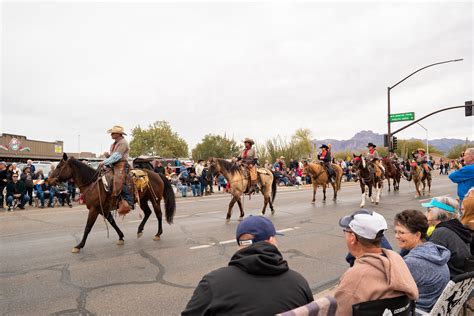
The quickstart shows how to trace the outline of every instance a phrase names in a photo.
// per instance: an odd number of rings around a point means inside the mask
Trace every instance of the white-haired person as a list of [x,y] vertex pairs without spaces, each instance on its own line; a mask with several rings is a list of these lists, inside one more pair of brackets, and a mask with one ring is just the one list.
[[458,209],[458,202],[452,198],[444,196],[433,198],[429,203],[422,203],[422,206],[427,208],[427,218],[430,226],[436,226],[428,241],[445,247],[452,253],[448,263],[451,278],[464,272],[465,260],[471,256],[470,249],[470,244],[472,240],[470,229],[463,225],[459,219],[460,215]]

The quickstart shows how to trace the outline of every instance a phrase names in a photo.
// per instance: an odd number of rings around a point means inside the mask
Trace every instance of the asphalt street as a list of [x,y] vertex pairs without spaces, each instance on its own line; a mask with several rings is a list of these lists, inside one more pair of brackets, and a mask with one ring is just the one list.
[[[164,224],[164,232],[160,241],[151,240],[157,230],[157,223],[152,214],[142,237],[138,239],[136,233],[140,219],[138,210],[119,220],[118,224],[125,234],[125,246],[116,246],[117,236],[111,227],[109,239],[103,219],[99,218],[90,234],[85,248],[78,254],[72,254],[71,250],[81,239],[88,211],[84,206],[76,205],[72,208],[36,209],[0,213],[0,250],[1,258],[0,281],[0,315],[177,315],[185,306],[202,276],[212,270],[226,265],[237,248],[235,240],[235,230],[238,223],[238,208],[235,204],[231,224],[225,224],[225,214],[231,197],[225,193],[216,193],[210,196],[199,198],[178,198],[174,225]],[[322,204],[322,192],[318,191],[316,204],[311,204],[312,192],[309,186],[301,188],[280,188],[275,201],[275,215],[266,214],[286,236],[278,236],[279,247],[291,268],[302,273],[315,293],[333,285],[348,266],[345,262],[346,249],[342,230],[338,225],[338,218],[358,208],[360,201],[360,189],[358,184],[348,183],[343,185],[336,203],[332,201],[332,189],[328,189],[328,201]],[[393,218],[396,213],[408,208],[423,209],[419,203],[429,200],[430,196],[414,199],[414,185],[402,179],[400,192],[388,192],[386,183],[379,206],[372,205],[367,201],[367,208],[376,210],[385,216],[389,224],[388,238],[395,246],[393,234]],[[435,175],[431,196],[448,195],[455,197],[456,187],[444,176]],[[263,198],[255,195],[251,200],[245,199],[246,216],[260,214]]]

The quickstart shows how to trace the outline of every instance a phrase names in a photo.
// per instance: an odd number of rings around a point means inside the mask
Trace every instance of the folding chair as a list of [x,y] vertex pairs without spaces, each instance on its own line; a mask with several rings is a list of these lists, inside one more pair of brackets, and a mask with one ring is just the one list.
[[401,296],[392,298],[369,301],[356,304],[352,305],[353,316],[379,316],[383,315],[404,316],[410,316],[414,315],[415,307],[415,302],[405,295]]
[[435,315],[462,315],[461,311],[468,298],[473,290],[474,284],[474,272],[467,272],[456,276],[451,280],[448,283],[435,304],[429,313],[416,309],[417,314],[422,315],[428,315],[430,316]]

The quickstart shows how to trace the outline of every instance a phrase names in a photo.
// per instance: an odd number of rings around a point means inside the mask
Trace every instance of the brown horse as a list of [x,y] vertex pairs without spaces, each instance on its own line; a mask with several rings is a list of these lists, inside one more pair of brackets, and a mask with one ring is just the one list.
[[[382,190],[383,184],[382,171],[379,166],[373,163],[374,171],[369,168],[369,163],[364,156],[361,155],[357,156],[353,154],[353,170],[356,171],[362,194],[360,208],[364,207],[365,203],[366,197],[370,198],[372,203],[379,204],[380,198],[380,194]],[[373,189],[375,192],[375,197],[372,193]]]
[[[226,219],[226,223],[230,222],[233,206],[237,201],[240,211],[240,215],[239,220],[242,220],[244,216],[244,212],[241,200],[241,196],[245,194],[248,184],[248,179],[246,178],[240,165],[226,161],[227,160],[216,158],[210,158],[208,161],[209,170],[208,174],[212,175],[220,173],[225,177],[228,183],[230,183],[230,192],[232,196],[231,202],[229,204]],[[258,183],[261,191],[264,197],[264,205],[261,214],[264,216],[267,205],[269,205],[271,210],[272,216],[275,211],[273,207],[273,203],[276,195],[277,185],[276,180],[271,170],[264,168],[257,167]]]
[[341,186],[343,171],[341,167],[336,164],[332,164],[332,166],[336,175],[336,181],[334,182],[331,181],[328,173],[322,163],[312,163],[304,162],[304,173],[310,175],[313,188],[313,196],[312,203],[315,203],[315,198],[318,186],[322,186],[323,190],[323,202],[327,201],[326,200],[326,189],[329,183],[332,185],[334,193],[333,197],[333,201],[337,201],[337,192],[340,190]]
[[425,173],[422,168],[415,163],[412,163],[410,171],[411,176],[411,180],[412,178],[415,185],[416,191],[415,199],[417,197],[421,197],[420,186],[420,184],[423,184],[422,192],[424,196],[425,195],[426,183],[428,186],[428,195],[430,195],[432,178],[431,177],[431,172]]
[[393,185],[394,191],[399,191],[399,186],[401,178],[401,171],[394,163],[390,158],[386,157],[382,158],[382,163],[385,168],[385,174],[387,178],[388,184],[388,189],[389,193],[391,190],[391,186],[390,179],[394,180],[393,181]]
[[[110,195],[104,188],[103,182],[101,177],[99,177],[100,169],[97,171],[73,157],[69,158],[65,153],[62,159],[56,168],[49,177],[51,185],[58,181],[65,181],[72,178],[84,196],[85,203],[89,211],[87,222],[81,242],[71,250],[74,253],[78,253],[84,246],[88,236],[99,214],[108,220],[119,236],[118,245],[124,245],[124,235],[117,225],[111,212],[116,209],[117,204],[117,200]],[[166,214],[166,221],[170,224],[172,224],[176,206],[175,197],[170,182],[162,175],[149,170],[143,170],[148,177],[149,181],[147,186],[142,192],[138,191],[140,206],[144,212],[144,217],[138,228],[137,237],[141,237],[144,226],[151,213],[148,202],[152,203],[155,213],[158,219],[158,231],[153,240],[159,240],[162,233],[162,214],[160,204],[162,198],[164,198]]]

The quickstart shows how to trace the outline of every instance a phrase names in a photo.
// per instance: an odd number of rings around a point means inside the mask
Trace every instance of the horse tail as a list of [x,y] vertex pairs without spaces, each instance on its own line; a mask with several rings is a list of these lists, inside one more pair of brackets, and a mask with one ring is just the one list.
[[275,199],[277,191],[277,180],[273,172],[274,171],[271,171],[273,176],[272,187],[271,198],[271,202],[273,203]]
[[168,224],[172,224],[175,213],[176,207],[176,203],[175,196],[171,183],[163,174],[159,173],[159,175],[161,178],[164,184],[164,190],[163,194],[165,206],[165,212],[166,220]]

